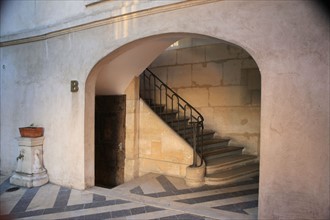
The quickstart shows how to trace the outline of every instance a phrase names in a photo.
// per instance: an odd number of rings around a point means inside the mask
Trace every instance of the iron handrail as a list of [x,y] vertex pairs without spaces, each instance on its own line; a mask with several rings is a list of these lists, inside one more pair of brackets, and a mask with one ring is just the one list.
[[[177,117],[171,117],[167,114],[165,114],[165,121],[174,125],[174,121],[177,119],[176,127],[178,131],[183,129],[183,136],[189,144],[193,146],[194,149],[193,162],[192,166],[197,166],[201,166],[203,162],[203,141],[204,119],[200,112],[167,85],[157,76],[148,68],[141,74],[142,79],[140,84],[140,96],[150,105],[155,104],[160,106],[164,106],[164,113],[170,113],[177,114]],[[192,143],[189,143],[189,140],[185,138],[189,134],[188,131],[189,129],[193,129],[192,135]],[[180,120],[188,120],[191,126],[188,128],[187,123],[183,123],[183,128],[180,129]],[[197,165],[197,154],[199,154],[201,160],[199,165]]]

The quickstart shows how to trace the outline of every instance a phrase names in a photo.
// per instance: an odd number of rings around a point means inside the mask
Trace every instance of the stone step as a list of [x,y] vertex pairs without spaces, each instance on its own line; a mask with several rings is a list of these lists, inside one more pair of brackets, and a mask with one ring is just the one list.
[[259,164],[255,163],[257,164],[252,164],[233,169],[226,171],[220,172],[222,173],[207,174],[205,177],[205,184],[210,185],[219,185],[226,184],[230,183],[249,178],[254,177],[259,175]]
[[257,161],[257,156],[251,155],[232,155],[230,156],[229,156],[217,158],[207,161],[206,166],[206,174],[210,174],[217,173],[236,168],[246,165],[254,163],[258,162]]
[[[204,130],[203,133],[203,135],[198,135],[197,136],[198,139],[202,137],[203,136],[203,142],[207,140],[209,140],[213,138],[215,132],[211,130]],[[193,141],[193,133],[191,132],[192,133],[187,133],[184,135],[180,135],[185,139],[191,144],[194,144],[192,143]]]
[[187,133],[192,133],[193,127],[189,125],[184,126],[184,124],[183,124],[179,126],[174,126],[173,128],[178,134],[182,135],[186,133],[189,134]]
[[226,156],[235,155],[241,155],[244,148],[244,147],[229,146],[225,146],[217,149],[208,150],[203,152],[203,157],[205,160],[207,162],[213,159],[222,157]]
[[165,105],[157,104],[153,104],[149,106],[151,107],[150,108],[155,112],[158,114],[161,114],[159,113],[164,112],[165,108]]
[[220,147],[228,146],[230,139],[214,138],[209,140],[204,140],[203,143],[204,147],[203,150],[206,151],[214,150],[219,148]]
[[179,118],[175,118],[174,120],[172,119],[168,119],[166,120],[164,119],[165,122],[169,124],[169,126],[173,128],[174,127],[180,126],[184,126],[184,125],[188,126],[188,124],[189,118],[185,118],[181,117]]
[[177,111],[173,110],[167,110],[169,111],[158,113],[158,114],[163,120],[168,121],[174,121],[177,117]]
[[142,98],[145,103],[149,106],[153,105],[153,100],[148,98]]
[[[190,123],[184,124],[186,123],[181,123],[183,124],[176,124],[176,125],[172,127],[175,131],[181,135],[185,134],[189,135],[193,133],[193,126],[190,125]],[[223,141],[225,141],[225,139],[220,139]],[[219,142],[217,141],[214,141],[211,143],[215,142]],[[231,139],[227,139],[228,141]]]

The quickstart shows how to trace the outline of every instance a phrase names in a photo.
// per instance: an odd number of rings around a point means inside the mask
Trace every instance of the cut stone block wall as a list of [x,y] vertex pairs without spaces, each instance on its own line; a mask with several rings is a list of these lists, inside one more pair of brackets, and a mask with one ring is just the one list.
[[[256,64],[249,54],[242,49],[236,46],[222,42],[215,43],[213,40],[209,45],[206,40],[199,40],[199,45],[187,46],[187,38],[179,41],[173,46],[160,55],[150,66],[151,71],[155,74],[181,96],[185,99],[201,112],[205,119],[206,128],[212,129],[216,131],[216,136],[227,137],[231,138],[231,145],[240,145],[245,147],[245,153],[250,154],[259,155],[260,123],[261,91],[261,78],[259,70]],[[181,44],[185,44],[185,47],[180,47]]]
[[125,124],[126,128],[125,141],[125,159],[124,178],[125,182],[132,180],[137,177],[139,173],[138,168],[139,162],[138,158],[139,154],[138,141],[139,117],[138,113],[139,113],[139,78],[134,78],[129,85],[125,91],[126,97],[126,117]]
[[150,172],[173,176],[181,177],[184,178],[186,174],[186,167],[192,164],[193,154],[192,148],[181,138],[164,122],[140,99],[139,107],[140,105],[139,132],[139,172],[140,176]]

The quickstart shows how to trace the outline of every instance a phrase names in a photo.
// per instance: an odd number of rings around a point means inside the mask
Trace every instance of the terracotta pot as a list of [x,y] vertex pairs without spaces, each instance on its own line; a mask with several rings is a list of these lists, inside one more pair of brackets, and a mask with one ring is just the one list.
[[23,128],[19,128],[19,130],[21,137],[25,137],[34,138],[43,136],[44,132],[44,128],[42,127],[21,127]]

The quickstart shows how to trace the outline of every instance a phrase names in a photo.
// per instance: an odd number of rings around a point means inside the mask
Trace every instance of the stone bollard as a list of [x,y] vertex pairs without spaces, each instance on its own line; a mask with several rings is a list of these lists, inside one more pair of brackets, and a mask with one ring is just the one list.
[[31,138],[21,137],[17,138],[20,152],[17,158],[16,157],[17,162],[17,166],[15,171],[13,175],[10,179],[10,183],[12,184],[30,188],[43,185],[47,183],[49,179],[48,176],[47,171],[44,167],[43,162],[43,145],[44,137]]
[[205,169],[205,163],[202,164],[202,165],[198,167],[188,166],[186,169],[186,174],[185,181],[187,186],[194,187],[199,187],[204,185]]

